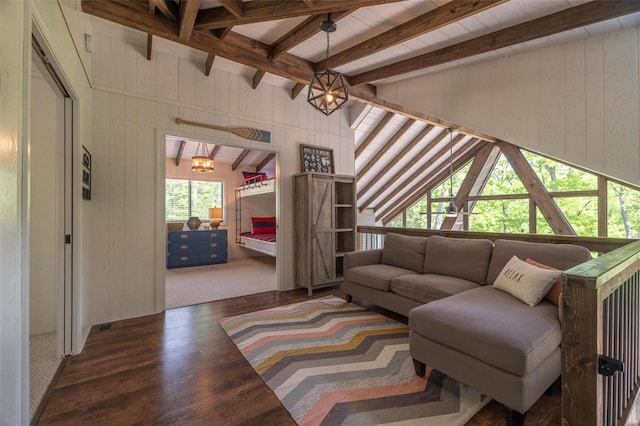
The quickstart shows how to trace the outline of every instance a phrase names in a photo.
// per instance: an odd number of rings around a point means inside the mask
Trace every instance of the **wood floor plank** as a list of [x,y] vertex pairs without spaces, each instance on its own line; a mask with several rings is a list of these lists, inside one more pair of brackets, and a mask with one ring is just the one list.
[[[186,424],[191,425],[296,425],[292,418],[238,350],[217,322],[222,318],[307,300],[306,289],[284,292],[271,292],[169,310],[164,313],[114,322],[109,330],[100,331],[99,325],[92,328],[82,353],[69,358],[47,402],[38,424],[49,425],[89,424],[95,425],[153,424],[166,425]],[[543,396],[527,415],[525,425],[560,424],[560,392],[552,396]],[[501,404],[491,402],[466,424],[480,426],[506,424]],[[314,297],[343,294],[336,288],[327,288],[314,292]],[[364,304],[368,307],[406,323],[405,317]]]

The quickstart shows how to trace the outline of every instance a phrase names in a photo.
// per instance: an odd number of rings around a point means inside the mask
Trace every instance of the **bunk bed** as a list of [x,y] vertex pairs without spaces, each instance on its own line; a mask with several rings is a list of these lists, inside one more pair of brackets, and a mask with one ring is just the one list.
[[273,218],[273,225],[266,228],[256,229],[256,223],[253,219],[268,219],[252,217],[252,228],[251,232],[242,232],[243,200],[249,197],[263,197],[275,195],[275,179],[262,180],[260,177],[253,179],[245,179],[244,184],[235,190],[236,222],[236,243],[241,246],[273,257],[276,257],[276,239],[275,218]]

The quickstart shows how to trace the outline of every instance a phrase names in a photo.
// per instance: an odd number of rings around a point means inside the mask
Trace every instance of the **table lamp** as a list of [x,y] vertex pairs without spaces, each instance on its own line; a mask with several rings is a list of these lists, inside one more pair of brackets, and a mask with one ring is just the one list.
[[223,209],[219,207],[212,207],[214,208],[209,208],[210,226],[213,229],[217,229],[220,224],[221,220],[223,217]]

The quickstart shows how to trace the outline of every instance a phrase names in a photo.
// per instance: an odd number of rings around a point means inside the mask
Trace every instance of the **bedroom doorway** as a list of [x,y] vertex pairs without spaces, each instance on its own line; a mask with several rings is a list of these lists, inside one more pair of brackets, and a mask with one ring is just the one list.
[[[166,145],[164,191],[165,197],[165,217],[167,237],[167,261],[165,273],[165,305],[167,309],[277,290],[276,218],[277,214],[277,156],[275,152],[220,144],[214,142],[173,137],[166,137]],[[195,155],[213,159],[213,171],[205,172],[193,171],[192,159]]]

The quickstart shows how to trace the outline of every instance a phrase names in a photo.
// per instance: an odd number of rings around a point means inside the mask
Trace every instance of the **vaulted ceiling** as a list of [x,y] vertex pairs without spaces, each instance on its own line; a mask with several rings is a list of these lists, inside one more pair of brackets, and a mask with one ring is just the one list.
[[[289,89],[292,99],[301,93],[315,71],[331,68],[343,73],[348,80],[350,98],[368,105],[359,116],[356,129],[356,168],[360,209],[375,208],[377,219],[389,218],[399,206],[411,201],[427,188],[448,175],[450,166],[459,167],[482,153],[487,165],[496,157],[491,148],[492,138],[407,108],[383,101],[376,96],[375,86],[473,62],[512,54],[640,24],[640,1],[529,0],[230,0],[82,0],[83,12],[147,33],[147,56],[151,57],[154,37],[160,37],[207,53],[207,59],[203,63],[203,73],[208,74],[219,58],[236,63],[245,70],[251,69],[253,89],[265,78]],[[339,28],[330,35],[330,57],[326,59],[326,35],[319,28],[329,12]],[[265,154],[245,154],[241,162],[258,166],[263,163]],[[167,155],[175,157],[180,146],[177,140]],[[243,150],[236,149],[230,156],[241,157]]]

